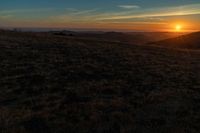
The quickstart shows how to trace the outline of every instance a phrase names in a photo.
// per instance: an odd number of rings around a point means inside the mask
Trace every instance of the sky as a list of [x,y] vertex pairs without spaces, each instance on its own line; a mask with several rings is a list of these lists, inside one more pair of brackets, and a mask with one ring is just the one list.
[[70,28],[95,29],[122,30],[145,31],[173,31],[177,25],[181,26],[182,30],[187,31],[195,31],[200,30],[200,0],[0,0],[0,27],[33,28]]

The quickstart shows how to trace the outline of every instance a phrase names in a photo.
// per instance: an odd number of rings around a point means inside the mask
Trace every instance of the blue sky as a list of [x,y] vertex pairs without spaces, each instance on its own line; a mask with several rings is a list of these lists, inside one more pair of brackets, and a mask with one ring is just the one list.
[[180,23],[188,29],[195,30],[200,30],[198,25],[200,21],[200,0],[0,0],[0,27],[49,27],[82,28],[117,29],[147,30],[158,29],[170,29],[172,25],[176,23]]

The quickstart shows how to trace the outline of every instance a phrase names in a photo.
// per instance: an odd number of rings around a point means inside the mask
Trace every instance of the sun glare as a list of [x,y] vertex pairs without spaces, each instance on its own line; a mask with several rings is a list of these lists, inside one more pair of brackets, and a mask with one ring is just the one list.
[[182,25],[178,24],[175,26],[175,31],[178,32],[180,32],[182,29]]

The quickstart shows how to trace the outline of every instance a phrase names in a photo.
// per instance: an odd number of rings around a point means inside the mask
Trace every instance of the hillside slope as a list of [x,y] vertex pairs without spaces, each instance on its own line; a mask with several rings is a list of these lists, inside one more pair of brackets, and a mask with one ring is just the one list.
[[72,36],[80,38],[91,39],[95,39],[105,41],[120,42],[124,43],[137,44],[145,44],[149,42],[154,42],[170,38],[173,38],[184,34],[186,33],[176,34],[178,33],[162,32],[81,32],[63,31],[57,31],[53,32],[49,32],[52,33],[58,36]]
[[0,101],[0,128],[2,132],[14,133],[115,133],[188,133],[186,132],[195,133],[200,132],[200,53],[192,51],[182,51],[146,46],[129,45],[117,43],[109,43],[98,41],[80,39],[72,37],[58,37],[36,33],[28,33],[0,32]]
[[200,49],[200,32],[194,32],[196,33],[192,33],[187,35],[183,35],[175,38],[163,40],[161,41],[151,43],[151,44],[160,46],[174,48],[189,49]]

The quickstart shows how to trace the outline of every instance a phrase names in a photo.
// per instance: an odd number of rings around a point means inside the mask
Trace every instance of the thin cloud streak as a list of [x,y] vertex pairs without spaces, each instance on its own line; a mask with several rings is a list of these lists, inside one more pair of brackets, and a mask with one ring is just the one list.
[[105,16],[97,19],[100,20],[110,20],[127,19],[143,18],[154,17],[163,17],[176,16],[193,15],[200,14],[200,4],[196,4],[194,5],[187,5],[175,7],[168,8],[170,7],[162,8],[152,9],[148,9],[144,11],[137,13],[133,12],[135,11],[129,12],[124,12],[122,16],[121,13],[123,12],[119,12],[119,15],[115,14],[108,14]]
[[96,12],[98,9],[93,9],[89,10],[78,10],[74,12],[73,11],[70,15],[72,16],[73,15],[88,15]]
[[90,21],[90,22],[94,21],[91,19],[91,16],[95,16],[95,14],[98,14],[98,9],[92,9],[84,10],[80,10],[73,8],[68,8],[65,10],[67,10],[66,12],[55,16],[50,16],[46,19],[52,20],[50,21],[65,22],[80,22],[78,23],[86,22]]
[[140,8],[140,6],[136,5],[119,5],[118,7],[125,9],[136,9]]
[[153,25],[155,24],[164,25],[169,23],[163,22],[152,22],[142,21],[128,22],[116,22],[118,21],[112,22],[107,22],[103,21],[98,23],[103,23],[116,24],[150,24]]
[[[191,5],[187,5],[172,7],[166,7],[154,8],[144,9],[138,8],[137,10],[132,7],[120,7],[121,8],[130,8],[126,10],[119,9],[120,6],[114,5],[115,9],[118,7],[117,10],[103,10],[103,8],[91,8],[86,9],[70,8],[59,9],[55,8],[37,9],[28,9],[4,10],[0,10],[0,14],[1,24],[15,26],[21,25],[26,26],[37,26],[67,27],[91,27],[89,26],[98,27],[109,27],[115,26],[115,28],[132,27],[140,25],[142,30],[143,26],[154,25],[160,26],[161,25],[169,25],[169,23],[165,17],[179,16],[190,15],[200,14],[200,4],[193,4]],[[45,17],[37,17],[39,12],[43,13]],[[32,13],[32,16],[25,16],[28,14],[22,14],[25,12]],[[120,5],[123,6],[131,6],[131,5]],[[137,5],[132,5],[133,6]]]
[[21,9],[7,10],[0,10],[0,14],[15,14],[27,12],[25,13],[29,12],[27,13],[34,12],[32,13],[37,12],[47,12],[55,10],[52,8],[41,8],[39,9]]
[[[200,4],[195,4],[193,5],[188,5],[173,7],[169,7],[153,9],[148,9],[140,11],[137,10],[120,11],[116,12],[112,11],[113,12],[109,12],[103,11],[105,12],[99,12],[98,9],[78,10],[79,9],[70,8],[68,12],[60,15],[54,16],[49,17],[50,22],[58,23],[66,23],[66,26],[68,23],[81,24],[85,23],[102,24],[107,24],[105,23],[112,24],[140,24],[149,25],[156,24],[161,25],[166,24],[165,20],[162,20],[162,17],[178,16],[189,15],[200,14]],[[160,19],[155,19],[155,18],[159,18]],[[138,22],[136,21],[141,20]]]

